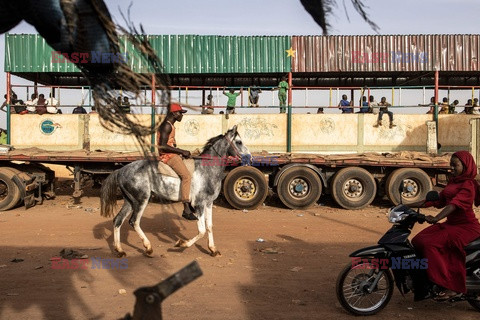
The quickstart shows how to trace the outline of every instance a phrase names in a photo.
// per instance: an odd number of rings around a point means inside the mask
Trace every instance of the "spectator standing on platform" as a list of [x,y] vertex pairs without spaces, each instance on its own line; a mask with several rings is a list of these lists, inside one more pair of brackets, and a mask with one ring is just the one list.
[[456,113],[455,110],[456,106],[460,103],[459,102],[458,100],[454,100],[454,101],[449,107],[449,112],[447,113],[451,114],[455,114]]
[[286,113],[287,92],[287,91],[289,88],[288,82],[286,80],[286,76],[282,77],[280,82],[275,90],[279,89],[278,96],[280,108],[280,113]]
[[7,133],[5,129],[1,128],[0,129],[0,145],[4,145],[7,144]]
[[465,103],[464,110],[459,114],[473,114],[473,112],[472,99],[468,99],[466,105]]
[[367,101],[367,96],[362,96],[361,107],[358,113],[369,113],[369,103]]
[[251,86],[253,87],[250,87],[249,102],[250,100],[251,107],[259,107],[258,100],[259,102],[259,93],[263,92],[262,91],[259,87],[255,86]]
[[202,114],[213,114],[214,112],[214,107],[213,109],[214,104],[213,99],[213,95],[209,94],[207,97],[207,101],[205,105],[205,106],[202,107]]
[[125,113],[131,113],[131,105],[129,101],[129,98],[125,96],[124,98],[123,96],[123,101],[121,103],[122,111]]
[[46,105],[47,113],[54,114],[59,114],[63,113],[58,109],[59,103],[59,101],[53,97],[51,93],[50,92],[49,98],[46,103]]
[[342,113],[353,113],[352,103],[347,100],[347,95],[343,94],[345,95],[342,95],[342,99],[339,103],[338,106],[342,111]]
[[436,105],[435,101],[435,97],[431,97],[430,102],[429,104],[418,104],[418,106],[430,107],[428,111],[427,110],[426,114],[433,114],[435,111],[435,105]]
[[26,109],[30,115],[36,113],[35,104],[34,102],[37,97],[38,96],[34,93],[32,94],[31,95],[31,99],[26,101]]
[[449,109],[450,107],[448,101],[448,100],[445,96],[442,101],[441,108],[439,112],[439,114],[447,114],[449,113]]
[[370,95],[369,100],[369,113],[378,114],[379,111],[378,104],[374,98],[374,96],[372,95]]
[[96,114],[99,112],[96,112],[96,110],[95,106],[92,106],[91,108],[91,112],[90,110],[89,114]]
[[397,125],[393,124],[393,113],[390,111],[388,111],[388,107],[392,105],[387,102],[386,101],[386,97],[382,97],[381,100],[381,101],[378,105],[380,106],[380,110],[378,116],[377,123],[373,126],[376,127],[382,126],[382,122],[383,114],[386,113],[388,114],[389,119],[390,123],[389,128],[392,128],[396,126]]
[[72,114],[87,114],[87,112],[85,108],[81,105],[79,105],[73,109]]
[[47,113],[47,109],[46,104],[47,102],[45,98],[44,99],[44,94],[39,94],[38,98],[37,98],[33,101],[35,106],[36,113],[40,115]]
[[7,94],[5,94],[4,96],[4,100],[5,99],[0,108],[1,111],[6,112],[5,108],[7,104]]
[[12,96],[12,100],[13,110],[14,110],[16,114],[23,114],[27,113],[26,108],[25,104],[24,106],[24,101],[20,99],[19,100],[17,96],[14,92]]
[[[5,108],[7,105],[7,94],[5,94],[4,97],[5,100],[4,101],[0,108],[1,111],[6,112]],[[12,89],[10,96],[10,105],[11,107],[14,103],[14,100],[16,100],[16,98],[14,99],[13,97],[17,95],[15,93]],[[14,108],[11,108],[11,112],[14,113],[16,113],[15,112]]]
[[480,108],[478,102],[479,102],[478,98],[474,98],[473,101],[473,108],[472,113],[474,114],[478,114],[476,115],[480,114]]
[[223,92],[223,94],[227,96],[228,98],[226,110],[226,114],[235,114],[235,111],[236,99],[240,94],[240,92],[236,93],[234,89],[230,89],[229,92],[226,92],[224,87]]

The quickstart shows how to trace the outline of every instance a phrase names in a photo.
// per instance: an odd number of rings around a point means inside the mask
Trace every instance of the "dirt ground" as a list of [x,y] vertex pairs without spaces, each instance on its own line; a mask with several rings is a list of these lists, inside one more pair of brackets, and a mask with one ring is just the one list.
[[[54,270],[50,258],[58,256],[62,248],[73,248],[86,254],[91,258],[114,258],[110,248],[113,240],[111,219],[102,218],[99,213],[99,198],[93,189],[77,204],[71,203],[69,186],[64,185],[56,199],[30,209],[18,208],[0,214],[0,319],[117,319],[132,311],[135,301],[133,291],[140,286],[152,286],[196,259],[203,271],[203,276],[168,297],[162,305],[164,319],[354,319],[342,309],[335,296],[335,283],[337,275],[349,260],[348,254],[356,249],[374,244],[389,227],[385,214],[390,204],[380,200],[363,210],[351,211],[340,209],[327,198],[319,205],[304,211],[285,209],[273,199],[257,210],[245,212],[232,209],[221,200],[216,203],[213,216],[215,242],[222,255],[214,258],[208,255],[206,239],[202,239],[194,246],[184,250],[173,247],[176,240],[190,238],[197,233],[196,223],[183,220],[180,216],[180,206],[151,203],[147,208],[141,224],[154,249],[153,258],[142,256],[143,246],[138,236],[130,226],[124,225],[121,238],[127,253],[128,269],[92,269],[90,259],[87,269],[67,270]],[[372,319],[412,318],[451,319],[479,319],[480,314],[465,302],[452,304],[429,301],[414,303],[411,293],[404,298],[396,289],[390,304]],[[419,232],[424,226],[418,226],[414,231]],[[15,264],[12,259],[24,259]],[[127,294],[120,294],[119,289],[124,289]],[[432,209],[423,213],[435,213]]]

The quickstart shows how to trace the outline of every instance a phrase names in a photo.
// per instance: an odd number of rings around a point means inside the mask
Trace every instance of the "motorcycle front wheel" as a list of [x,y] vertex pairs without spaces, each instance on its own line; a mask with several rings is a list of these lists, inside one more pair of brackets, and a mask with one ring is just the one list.
[[468,299],[468,303],[474,308],[478,311],[480,312],[480,301],[478,300]]
[[[386,306],[392,297],[394,286],[394,281],[391,273],[389,269],[382,270],[377,268],[372,264],[370,259],[365,259],[363,262],[354,266],[350,263],[341,271],[337,279],[336,288],[337,298],[344,309],[355,315],[367,316],[376,314]],[[371,291],[369,290],[376,281],[378,281]]]

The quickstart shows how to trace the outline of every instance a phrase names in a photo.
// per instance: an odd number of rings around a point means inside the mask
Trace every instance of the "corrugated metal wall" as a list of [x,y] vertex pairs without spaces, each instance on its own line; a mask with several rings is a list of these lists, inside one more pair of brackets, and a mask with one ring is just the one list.
[[209,36],[187,35],[175,35],[155,36],[151,35],[148,39],[164,64],[166,73],[174,74],[191,73],[259,73],[288,72],[291,68],[291,61],[285,52],[290,46],[290,37],[263,37]]
[[26,34],[5,34],[5,59],[4,72],[80,72],[78,68],[72,63],[67,62],[61,63],[52,63],[52,53],[54,50],[47,44],[43,38],[38,35]]
[[[480,70],[480,35],[403,35],[371,36],[240,36],[158,35],[149,35],[148,39],[163,61],[167,74],[212,74],[306,72],[390,72],[435,71],[454,71],[463,72]],[[79,72],[71,62],[52,63],[52,50],[39,35],[16,35],[10,34],[5,37],[6,41],[5,71],[18,72]],[[148,72],[145,62],[140,59],[129,43],[124,43],[120,51],[129,55],[129,63],[135,72]],[[292,46],[296,51],[295,57],[289,59],[286,52]]]
[[[225,73],[270,73],[289,72],[291,68],[291,60],[285,51],[290,48],[290,37],[284,36],[256,36],[252,37],[180,35],[149,35],[148,39],[164,64],[165,72],[171,74]],[[52,63],[52,49],[39,35],[18,35],[8,34],[6,38],[6,48],[5,71],[16,72],[79,72],[74,64],[69,62],[59,63]],[[149,72],[145,62],[141,60],[130,44],[123,42],[121,53],[128,53],[128,62],[135,72]]]
[[292,46],[297,52],[296,56],[292,61],[292,72],[359,72],[412,71],[433,71],[437,69],[441,71],[480,71],[480,35],[392,35],[384,36],[292,36]]

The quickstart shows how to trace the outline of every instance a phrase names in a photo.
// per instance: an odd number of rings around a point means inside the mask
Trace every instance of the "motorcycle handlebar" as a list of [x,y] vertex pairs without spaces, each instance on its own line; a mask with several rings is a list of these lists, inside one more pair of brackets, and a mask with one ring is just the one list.
[[421,224],[422,224],[426,221],[425,218],[426,216],[423,214],[417,213],[417,222]]

